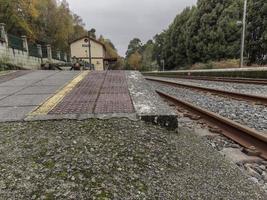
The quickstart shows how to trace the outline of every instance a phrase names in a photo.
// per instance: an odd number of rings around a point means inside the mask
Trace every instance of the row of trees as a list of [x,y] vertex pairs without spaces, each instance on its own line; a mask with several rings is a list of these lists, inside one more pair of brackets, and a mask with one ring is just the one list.
[[[240,52],[240,46],[242,26],[238,23],[242,18],[244,0],[198,0],[197,5],[191,8],[187,8],[175,18],[173,22],[168,29],[155,36],[153,41],[148,41],[145,45],[141,45],[141,41],[137,46],[137,39],[132,40],[128,49],[126,58],[129,67],[133,69],[131,59],[138,60],[138,66],[134,66],[140,69],[144,69],[143,64],[148,65],[155,61],[161,66],[161,60],[164,60],[166,69],[171,69],[184,66],[191,65],[198,62],[219,61],[223,59],[235,59],[239,58]],[[253,63],[262,64],[266,63],[267,49],[267,4],[266,0],[248,0],[247,26],[246,39],[246,47],[245,52],[248,64]],[[134,55],[139,53],[139,57]]]
[[[69,50],[69,42],[88,34],[85,28],[85,24],[81,17],[71,11],[66,0],[56,1],[58,0],[0,0],[0,22],[6,24],[7,32],[16,35],[27,35],[30,41],[42,42],[51,44],[55,48],[68,52]],[[106,39],[102,36],[100,36],[99,40],[104,43],[110,57],[119,57],[119,56],[115,47],[110,40]],[[96,38],[95,29],[90,29],[90,36]]]
[[85,25],[83,21],[79,16],[75,14],[70,11],[69,6],[66,0],[62,0],[59,4],[56,0],[0,0],[0,22],[5,22],[8,33],[16,35],[27,35],[30,40],[43,42],[50,43],[55,47],[62,50],[68,50],[68,42],[71,40],[86,34]]

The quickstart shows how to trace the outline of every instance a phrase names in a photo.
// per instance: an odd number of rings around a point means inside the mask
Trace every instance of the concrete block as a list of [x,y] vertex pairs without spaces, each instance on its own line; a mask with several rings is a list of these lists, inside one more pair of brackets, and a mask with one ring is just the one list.
[[159,96],[151,87],[141,74],[140,72],[132,71],[128,71],[124,73],[126,73],[128,85],[133,104],[139,118],[145,121],[150,122],[164,126],[174,129],[178,127],[177,115]]

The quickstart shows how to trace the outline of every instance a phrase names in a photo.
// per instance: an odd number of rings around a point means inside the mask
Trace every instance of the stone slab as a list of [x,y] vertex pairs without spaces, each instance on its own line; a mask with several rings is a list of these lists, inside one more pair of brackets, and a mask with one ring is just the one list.
[[23,87],[21,86],[11,86],[13,87],[9,86],[5,86],[1,87],[0,85],[0,95],[4,95],[2,94],[9,95],[15,93],[23,89]]
[[0,100],[8,96],[8,94],[0,94]]
[[139,118],[145,121],[150,122],[171,128],[177,128],[178,126],[177,115],[174,110],[165,103],[159,96],[150,86],[144,78],[140,72],[132,71],[127,71],[126,73],[129,91],[134,107]]
[[0,122],[16,121],[20,121],[24,119],[26,114],[27,114],[32,111],[35,107],[36,106],[26,106],[24,107],[0,107]]
[[36,86],[61,86],[68,82],[67,79],[60,80],[54,79],[45,79],[47,80],[38,81],[40,82],[33,84]]
[[0,101],[0,107],[12,107],[17,106],[15,107],[30,106],[37,106],[41,104],[44,100],[50,96],[50,94],[34,94],[32,95],[13,95],[8,97],[1,100]]
[[[30,87],[29,87],[18,92],[18,94],[22,95],[37,94],[53,94],[62,87],[58,86],[32,86]],[[1,87],[0,89],[0,94],[1,92]]]

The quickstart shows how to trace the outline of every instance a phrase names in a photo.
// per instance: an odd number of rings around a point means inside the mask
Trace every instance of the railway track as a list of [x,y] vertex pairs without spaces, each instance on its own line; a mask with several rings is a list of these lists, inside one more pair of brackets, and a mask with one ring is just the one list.
[[197,106],[179,99],[173,96],[159,90],[155,90],[159,95],[166,100],[173,103],[175,106],[184,108],[190,112],[199,116],[204,119],[207,123],[218,127],[222,130],[222,134],[228,138],[229,138],[247,149],[254,149],[254,152],[257,152],[260,157],[267,160],[267,138],[266,134],[259,132],[248,127],[240,124],[234,121],[224,117],[220,115]]
[[209,81],[224,82],[235,83],[250,84],[263,85],[267,85],[267,79],[259,79],[243,78],[239,78],[221,77],[217,77],[195,76],[165,76],[163,77],[172,78],[186,79],[191,80],[202,80]]
[[157,82],[172,86],[177,87],[182,87],[207,92],[214,94],[221,95],[234,98],[252,102],[254,103],[258,103],[262,104],[267,105],[267,97],[263,96],[256,95],[252,94],[248,94],[240,93],[229,91],[218,89],[211,88],[194,85],[183,83],[179,83],[172,81],[165,80],[157,78],[146,77],[146,80]]

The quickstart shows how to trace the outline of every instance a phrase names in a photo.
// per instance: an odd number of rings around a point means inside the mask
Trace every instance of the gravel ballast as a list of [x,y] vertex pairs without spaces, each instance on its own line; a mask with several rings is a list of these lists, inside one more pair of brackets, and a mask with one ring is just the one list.
[[2,123],[0,130],[0,199],[243,199],[266,199],[265,194],[254,184],[245,177],[238,168],[226,160],[202,139],[190,133],[182,131],[168,131],[162,128],[139,121],[136,122],[124,119],[98,120],[93,119],[84,121],[71,121],[67,120],[57,121],[13,123]]
[[260,96],[267,96],[267,85],[244,84],[240,83],[233,83],[225,82],[213,81],[197,80],[193,80],[177,78],[156,77],[150,77],[153,78],[158,78],[169,81],[173,81],[179,83],[186,84],[203,87],[207,87],[207,88],[223,90],[233,92],[245,94],[248,94]]
[[257,105],[244,101],[236,100],[229,98],[224,97],[215,95],[208,93],[190,89],[170,86],[162,84],[163,83],[150,82],[152,87],[156,89],[164,92],[174,96],[181,100],[188,102],[206,109],[225,117],[247,126],[260,132],[263,132],[267,134],[267,107],[263,105]]

